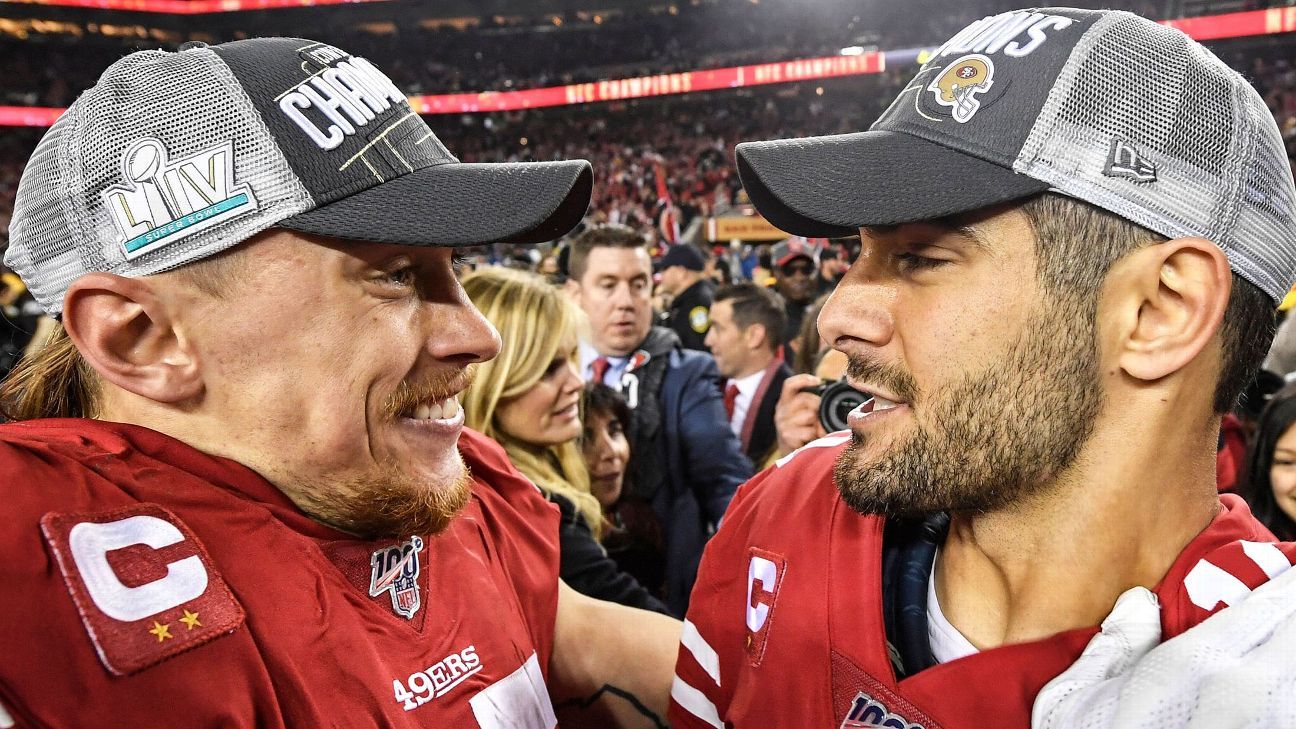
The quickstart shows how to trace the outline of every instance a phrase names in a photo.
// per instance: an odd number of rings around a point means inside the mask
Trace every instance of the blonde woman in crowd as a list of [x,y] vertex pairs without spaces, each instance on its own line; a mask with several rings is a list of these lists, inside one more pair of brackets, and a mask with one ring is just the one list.
[[577,364],[578,325],[583,314],[555,288],[534,274],[490,266],[467,275],[462,283],[470,299],[500,333],[502,344],[499,356],[479,365],[473,382],[463,395],[466,424],[502,444],[514,465],[537,485],[560,510],[561,577],[574,589],[593,597],[665,613],[667,609],[632,577],[621,571],[597,542],[604,525],[600,503],[590,492],[590,481],[580,445],[582,430],[580,405],[583,383]]

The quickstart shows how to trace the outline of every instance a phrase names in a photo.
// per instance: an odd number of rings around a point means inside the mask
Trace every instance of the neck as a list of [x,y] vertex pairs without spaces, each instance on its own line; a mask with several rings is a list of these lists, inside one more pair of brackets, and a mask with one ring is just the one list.
[[1209,524],[1218,511],[1214,456],[1216,427],[1188,435],[1181,426],[1176,437],[1164,437],[1169,431],[1152,427],[1141,433],[1120,432],[1096,433],[1072,466],[1038,491],[1033,499],[1004,510],[977,514],[955,514],[935,571],[938,599],[948,619],[979,649],[1040,639],[1067,630],[1097,625],[1110,611],[1118,595],[1133,586],[1155,587],[1187,544]]
[[701,272],[690,272],[681,276],[675,291],[674,295],[679,295],[686,291],[701,279]]
[[731,379],[742,379],[765,370],[774,359],[773,353],[766,350],[761,350],[756,352],[752,352],[744,365]]

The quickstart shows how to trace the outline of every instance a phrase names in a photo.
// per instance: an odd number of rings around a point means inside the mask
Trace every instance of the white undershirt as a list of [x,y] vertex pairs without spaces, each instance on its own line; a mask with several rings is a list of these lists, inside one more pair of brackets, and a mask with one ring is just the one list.
[[762,369],[750,375],[740,378],[729,380],[738,387],[738,392],[734,403],[733,414],[730,420],[730,426],[735,435],[741,438],[746,416],[752,404],[755,392],[759,387],[765,371]]
[[928,585],[927,607],[928,638],[933,657],[939,663],[944,663],[978,653],[978,649],[948,621],[941,610],[938,600],[935,583],[935,575],[936,571],[934,562]]

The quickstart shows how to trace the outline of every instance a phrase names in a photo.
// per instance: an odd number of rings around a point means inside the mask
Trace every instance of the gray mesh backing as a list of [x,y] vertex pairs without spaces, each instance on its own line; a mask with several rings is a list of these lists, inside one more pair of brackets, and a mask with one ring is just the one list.
[[[1296,206],[1296,195],[1281,139],[1261,98],[1238,74],[1180,32],[1127,13],[1113,13],[1096,23],[1076,46],[1015,163],[1015,170],[1046,182],[1062,192],[1090,202],[1169,237],[1199,236],[1217,243],[1226,252],[1235,271],[1279,301],[1286,293],[1296,272],[1296,224],[1289,215]],[[1103,174],[1113,136],[1127,140],[1157,168],[1157,181],[1145,184]]]
[[[285,218],[313,208],[311,196],[292,171],[248,96],[222,61],[209,49],[193,49],[178,53],[152,52],[134,54],[117,62],[55,122],[36,149],[20,180],[6,261],[23,278],[39,303],[53,314],[61,313],[64,293],[73,280],[87,271],[99,270],[130,276],[158,273],[226,249]],[[172,161],[228,140],[234,145],[234,182],[251,187],[258,209],[197,232],[129,261],[124,252],[118,231],[100,196],[107,187],[124,184],[121,155],[132,143],[148,136],[164,141]],[[197,140],[191,148],[176,140]]]

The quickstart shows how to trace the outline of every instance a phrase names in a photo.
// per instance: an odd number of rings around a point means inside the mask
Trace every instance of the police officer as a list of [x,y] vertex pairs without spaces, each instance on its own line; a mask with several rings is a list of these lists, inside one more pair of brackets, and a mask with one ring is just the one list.
[[708,352],[703,340],[710,326],[710,308],[714,297],[715,283],[702,274],[706,263],[702,253],[694,246],[687,244],[679,244],[670,247],[660,260],[661,281],[660,290],[671,297],[671,302],[663,317],[663,324],[676,332],[686,348]]

